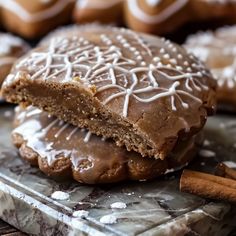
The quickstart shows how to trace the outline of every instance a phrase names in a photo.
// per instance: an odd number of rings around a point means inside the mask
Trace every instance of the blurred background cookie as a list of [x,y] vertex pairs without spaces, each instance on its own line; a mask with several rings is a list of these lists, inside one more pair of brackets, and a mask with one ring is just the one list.
[[214,25],[225,23],[234,23],[236,20],[236,2],[229,0],[222,1],[212,0],[152,0],[126,0],[125,3],[124,12],[126,25],[132,29],[137,31],[162,35],[164,34],[176,32],[182,26],[191,23],[210,22],[214,22]]
[[0,86],[5,78],[8,74],[9,73],[12,66],[15,61],[29,50],[29,45],[24,41],[20,38],[7,33],[0,33]]
[[11,32],[19,34],[23,37],[31,39],[39,37],[45,34],[57,26],[64,24],[70,21],[72,13],[73,8],[75,4],[75,0],[39,0],[35,1],[23,0],[8,0],[6,1],[1,1],[1,15],[2,23],[7,30]]
[[78,23],[96,22],[107,23],[111,23],[119,25],[123,22],[123,6],[124,0],[77,0],[77,2],[74,11],[73,18],[74,16],[74,21]]
[[125,2],[125,9],[124,7],[125,14],[125,19],[127,26],[134,30],[142,32],[158,34],[170,33],[185,23],[190,17],[188,10],[190,4],[188,0],[164,0],[166,1],[160,0],[130,0]]
[[217,96],[218,100],[221,105],[220,109],[227,108],[229,104],[231,108],[235,107],[234,110],[236,110],[236,26],[218,28],[215,32],[210,31],[204,32],[200,32],[194,35],[189,36],[186,42],[185,46],[188,50],[194,54],[206,63],[211,70],[214,76],[217,81],[218,87]]

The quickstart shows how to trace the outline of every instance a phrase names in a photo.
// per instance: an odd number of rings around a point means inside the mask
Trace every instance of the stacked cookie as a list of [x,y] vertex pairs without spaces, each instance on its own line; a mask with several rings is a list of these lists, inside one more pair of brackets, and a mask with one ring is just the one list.
[[19,108],[17,112],[15,123],[16,127],[12,135],[14,144],[20,149],[21,156],[50,176],[61,178],[73,176],[77,181],[85,183],[100,183],[115,182],[127,179],[143,180],[152,178],[187,164],[193,157],[200,140],[200,133],[206,121],[208,115],[213,113],[215,108],[215,82],[210,73],[200,61],[192,55],[188,54],[183,48],[167,40],[152,36],[136,33],[130,30],[118,28],[93,26],[88,30],[73,29],[65,36],[57,32],[55,37],[51,36],[38,47],[30,52],[16,63],[12,71],[3,84],[3,94],[8,101],[30,107],[25,109]]

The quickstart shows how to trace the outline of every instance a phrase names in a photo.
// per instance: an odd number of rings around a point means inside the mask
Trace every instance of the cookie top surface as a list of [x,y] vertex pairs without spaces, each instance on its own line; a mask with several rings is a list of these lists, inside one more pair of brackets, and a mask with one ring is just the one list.
[[236,83],[236,79],[235,75],[236,69],[236,29],[235,25],[230,27],[224,27],[219,29],[214,32],[210,31],[204,32],[200,32],[195,35],[189,36],[184,46],[191,52],[197,56],[202,60],[208,65],[217,81],[219,89],[226,88],[230,89],[235,87]]
[[[44,160],[47,165],[53,169],[54,164],[58,159],[63,158],[71,159],[71,167],[75,172],[79,173],[79,181],[86,183],[97,183],[101,181],[99,179],[102,174],[107,173],[115,167],[120,166],[125,170],[120,179],[133,179],[152,178],[164,173],[167,169],[176,168],[184,165],[191,160],[193,156],[191,154],[185,155],[195,147],[196,137],[192,138],[184,143],[180,143],[169,157],[169,159],[163,161],[152,158],[144,158],[139,154],[135,152],[129,152],[124,148],[116,146],[114,142],[110,140],[106,140],[92,134],[86,130],[73,126],[47,114],[47,113],[31,106],[23,110],[18,107],[16,113],[15,124],[16,128],[12,131],[13,137],[17,134],[23,138],[26,147],[31,149],[31,152],[35,152],[40,160]],[[136,165],[141,169],[134,171],[138,172],[132,176],[131,168]],[[105,182],[112,182],[116,177],[111,174]],[[146,173],[142,173],[144,169]]]
[[165,103],[169,110],[181,112],[181,114],[189,114],[189,110],[197,113],[200,107],[207,103],[208,97],[208,90],[214,88],[214,83],[209,72],[200,61],[192,55],[187,54],[185,50],[177,45],[167,40],[145,35],[137,34],[132,31],[118,28],[106,28],[97,30],[97,35],[93,31],[89,32],[84,31],[79,35],[68,38],[64,37],[52,38],[48,45],[38,48],[31,52],[22,60],[17,63],[13,72],[17,74],[22,72],[26,73],[29,79],[35,81],[42,81],[55,83],[59,85],[69,83],[84,89],[101,102],[109,109],[118,114],[136,121],[143,112],[150,112],[161,104]]

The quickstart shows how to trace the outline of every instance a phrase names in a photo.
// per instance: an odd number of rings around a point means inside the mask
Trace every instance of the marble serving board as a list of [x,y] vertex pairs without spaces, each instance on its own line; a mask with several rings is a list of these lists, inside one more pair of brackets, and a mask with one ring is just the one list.
[[[13,116],[13,108],[2,105],[0,109],[0,218],[22,231],[32,235],[115,235],[119,236],[132,235],[215,235],[236,235],[236,207],[226,203],[211,201],[188,194],[180,193],[178,189],[180,172],[170,174],[150,182],[130,182],[100,186],[87,186],[72,181],[59,183],[46,177],[37,168],[33,168],[18,157],[17,151],[12,145],[10,140],[11,124]],[[220,161],[231,161],[231,166],[236,160],[236,119],[232,116],[221,116],[210,119],[205,130],[206,138],[204,150],[188,168],[210,172],[214,171],[215,165]],[[63,201],[52,199],[51,195],[56,191],[62,191],[69,194],[69,199]],[[83,210],[89,215],[83,219],[73,216],[73,212]],[[120,209],[111,208],[111,204],[117,202],[126,203],[126,208]],[[99,221],[105,216],[118,222],[112,224],[104,224]]]

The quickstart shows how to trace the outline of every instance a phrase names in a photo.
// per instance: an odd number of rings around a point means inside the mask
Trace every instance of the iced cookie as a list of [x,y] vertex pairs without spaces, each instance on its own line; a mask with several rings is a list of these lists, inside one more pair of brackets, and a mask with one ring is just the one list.
[[195,35],[190,36],[187,40],[185,45],[188,50],[196,55],[208,65],[217,81],[218,87],[217,93],[217,97],[223,109],[226,104],[232,107],[236,107],[236,27],[234,26],[217,29],[215,32],[200,32]]
[[0,88],[3,81],[10,71],[12,66],[15,61],[29,50],[29,48],[28,44],[21,39],[17,37],[10,34],[4,33],[0,33]]
[[128,150],[133,150],[147,156],[164,159],[173,149],[177,142],[191,137],[200,131],[204,125],[208,114],[213,112],[215,104],[215,82],[210,73],[201,62],[192,55],[188,54],[183,48],[167,40],[152,36],[138,34],[129,30],[109,27],[97,31],[81,32],[78,36],[53,38],[49,44],[35,49],[17,63],[3,85],[3,93],[8,102],[31,104],[50,113],[63,120],[76,126],[88,128],[91,132],[106,138],[113,138],[118,146],[125,145]]
[[107,23],[112,23],[117,24],[122,23],[123,19],[123,6],[124,0],[77,0],[77,2],[76,6],[74,10],[74,21],[78,23],[96,22]]
[[204,22],[213,21],[217,20],[231,23],[236,22],[236,2],[232,0],[129,0],[125,1],[124,16],[126,23],[131,29],[142,32],[158,34],[163,34],[170,33],[175,31],[181,26],[187,23],[194,22]]
[[101,183],[110,183],[125,180],[144,180],[151,179],[165,173],[182,167],[192,160],[195,154],[200,141],[200,138],[192,138],[187,141],[179,143],[167,159],[163,160],[156,160],[153,158],[143,158],[140,154],[133,152],[128,152],[125,148],[116,146],[114,142],[110,140],[105,140],[100,137],[91,134],[87,131],[63,122],[33,107],[29,107],[25,110],[18,110],[15,122],[17,127],[12,131],[12,137],[13,143],[20,149],[20,155],[30,163],[37,166],[47,175],[59,179],[64,179],[72,177],[79,182],[90,184]]
[[11,32],[16,33],[24,37],[29,38],[36,38],[45,34],[57,26],[63,24],[67,22],[71,19],[72,11],[75,4],[75,0],[31,0],[33,1],[25,0],[9,0],[0,2],[1,10],[1,19],[4,26]]
[[190,2],[192,1],[186,0],[129,0],[125,2],[124,13],[126,23],[131,29],[142,32],[158,34],[163,34],[171,32],[175,30],[182,25],[188,21],[193,16],[189,13],[190,9]]

